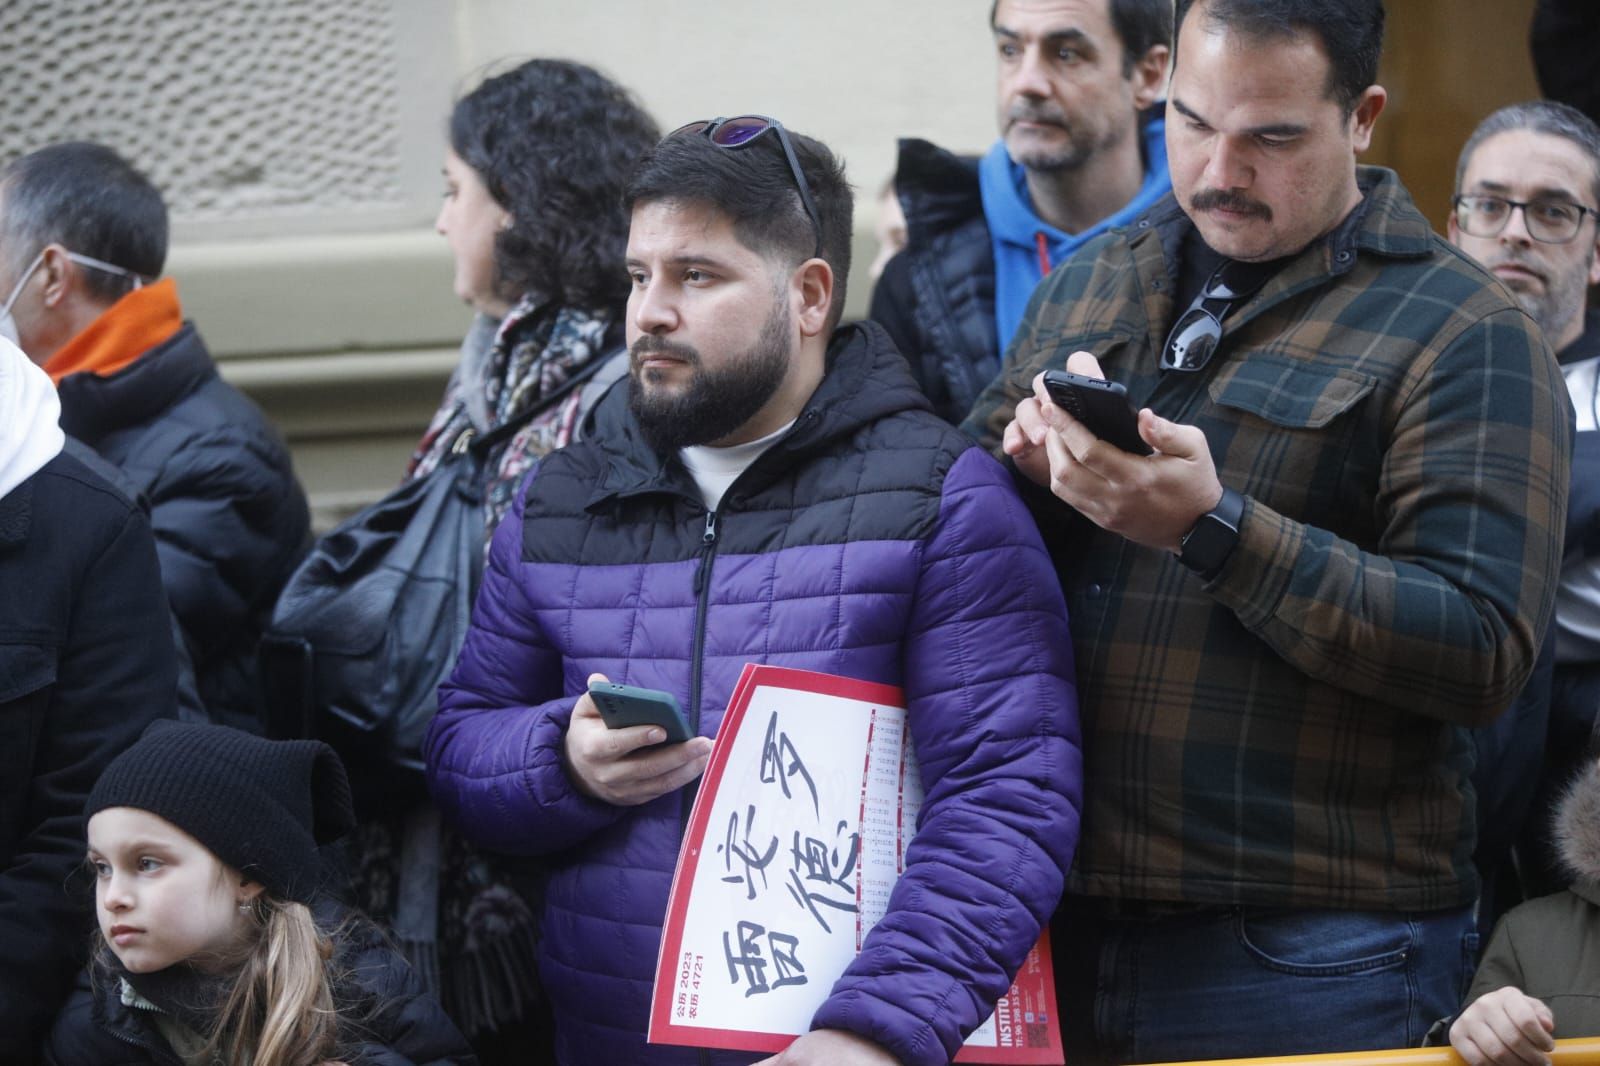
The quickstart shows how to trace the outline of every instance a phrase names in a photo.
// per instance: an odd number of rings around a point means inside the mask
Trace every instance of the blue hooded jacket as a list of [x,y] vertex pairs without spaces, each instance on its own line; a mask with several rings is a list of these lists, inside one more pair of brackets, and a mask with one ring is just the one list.
[[1000,353],[1006,351],[1025,310],[1029,297],[1046,272],[1041,265],[1041,236],[1051,269],[1105,230],[1132,223],[1171,190],[1164,133],[1165,119],[1158,117],[1144,125],[1146,172],[1140,191],[1121,210],[1077,234],[1066,234],[1037,217],[1027,190],[1025,169],[1011,160],[1002,140],[996,143],[978,164],[983,209],[990,231],[996,275],[994,307]]

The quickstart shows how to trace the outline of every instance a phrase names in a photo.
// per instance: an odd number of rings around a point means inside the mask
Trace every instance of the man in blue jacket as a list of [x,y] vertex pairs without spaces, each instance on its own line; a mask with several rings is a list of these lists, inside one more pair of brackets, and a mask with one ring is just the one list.
[[1037,282],[1077,248],[1112,227],[1131,223],[1170,191],[1162,114],[1152,108],[1164,91],[1172,32],[1171,0],[997,0],[989,18],[997,52],[999,141],[979,160],[957,156],[922,140],[902,139],[895,183],[906,217],[907,249],[888,263],[873,295],[870,317],[888,330],[941,417],[959,423],[995,373]]
[[[469,635],[427,738],[428,772],[441,810],[467,835],[491,850],[546,856],[548,875],[540,959],[561,1062],[748,1063],[753,1055],[645,1045],[649,1000],[667,897],[688,806],[736,680],[747,661],[821,671],[902,688],[927,794],[914,842],[887,909],[800,1039],[776,1061],[785,1064],[945,1064],[1004,992],[1055,907],[1077,835],[1080,768],[1072,658],[1061,594],[1039,536],[1004,469],[935,417],[882,330],[870,323],[837,328],[849,262],[851,192],[829,150],[766,119],[697,123],[669,135],[641,164],[628,189],[631,377],[597,406],[592,434],[540,462],[496,536]],[[583,687],[594,676],[673,693],[698,736],[641,752],[664,737],[657,726],[607,730]]]

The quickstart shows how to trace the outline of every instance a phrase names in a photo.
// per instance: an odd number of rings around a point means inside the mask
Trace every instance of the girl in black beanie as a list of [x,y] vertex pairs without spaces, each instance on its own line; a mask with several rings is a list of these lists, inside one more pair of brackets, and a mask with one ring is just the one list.
[[54,1026],[45,1059],[60,1065],[146,1062],[241,1066],[317,1066],[335,1063],[474,1063],[467,1044],[405,963],[371,926],[326,897],[318,846],[336,840],[355,826],[345,771],[330,747],[315,741],[271,741],[225,727],[161,721],[106,768],[87,803],[88,862],[95,879],[99,934],[95,959]]

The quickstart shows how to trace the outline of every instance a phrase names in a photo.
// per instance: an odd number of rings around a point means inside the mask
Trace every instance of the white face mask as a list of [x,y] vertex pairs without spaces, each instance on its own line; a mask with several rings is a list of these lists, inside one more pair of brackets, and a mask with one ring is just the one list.
[[[20,336],[11,310],[26,284],[43,261],[44,250],[41,250],[30,263],[16,283],[0,311],[0,337],[20,347]],[[66,251],[67,258],[82,265],[132,279],[132,289],[142,288],[144,277],[122,267],[78,253]]]
[[21,348],[20,337],[11,310],[23,288],[41,263],[44,254],[42,249],[19,278],[0,311],[0,336]]

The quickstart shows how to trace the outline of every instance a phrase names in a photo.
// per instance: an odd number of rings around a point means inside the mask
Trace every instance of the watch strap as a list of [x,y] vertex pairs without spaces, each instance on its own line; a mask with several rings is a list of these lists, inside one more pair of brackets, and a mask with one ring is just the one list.
[[1242,495],[1224,486],[1222,497],[1213,509],[1201,517],[1181,540],[1179,559],[1184,566],[1208,581],[1218,574],[1236,546],[1245,502]]

